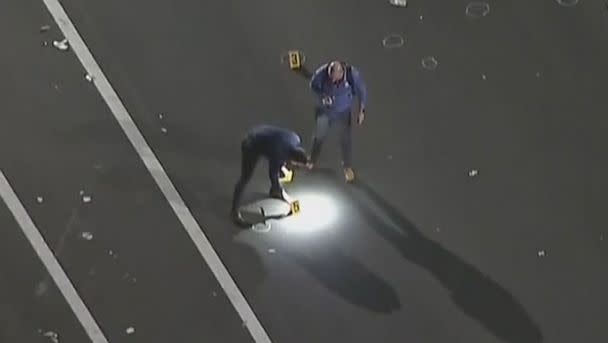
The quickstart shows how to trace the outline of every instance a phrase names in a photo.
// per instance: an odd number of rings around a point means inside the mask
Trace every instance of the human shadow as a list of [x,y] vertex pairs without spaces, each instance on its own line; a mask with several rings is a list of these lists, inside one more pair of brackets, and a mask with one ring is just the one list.
[[[364,218],[371,224],[372,228],[395,247],[405,259],[422,267],[431,273],[450,291],[452,300],[466,314],[479,322],[496,336],[508,342],[515,343],[535,343],[544,341],[542,332],[520,303],[505,289],[473,266],[444,248],[439,244],[423,236],[421,232],[394,207],[386,201],[376,192],[362,181],[357,181],[350,188],[351,199]],[[379,209],[381,214],[376,213],[370,208],[369,203],[373,204]]]
[[310,245],[285,248],[284,254],[299,265],[313,276],[330,291],[354,305],[376,313],[386,314],[396,311],[401,307],[397,293],[388,283],[370,271],[359,262],[343,253],[335,243],[327,240],[323,241],[314,240]]

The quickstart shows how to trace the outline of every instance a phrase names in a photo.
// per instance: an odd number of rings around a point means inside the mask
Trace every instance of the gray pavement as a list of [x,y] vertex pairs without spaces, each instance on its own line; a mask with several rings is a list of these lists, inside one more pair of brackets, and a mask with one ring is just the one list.
[[[608,159],[605,154],[608,105],[604,90],[608,79],[608,13],[601,2],[582,1],[573,7],[562,7],[556,1],[493,3],[487,15],[476,19],[465,15],[466,1],[411,1],[407,9],[395,8],[382,1],[175,1],[63,0],[63,6],[274,342],[607,342],[608,276],[604,195],[608,189]],[[44,35],[37,28],[52,23],[41,1],[7,1],[0,5],[3,41],[11,46],[0,56],[5,76],[0,82],[5,123],[0,129],[0,162],[10,181],[111,342],[251,342],[239,318],[93,86],[84,79],[84,72],[73,53],[42,47],[42,42],[62,37],[55,25]],[[315,174],[299,173],[289,191],[302,199],[302,216],[273,223],[271,232],[238,231],[227,218],[231,189],[239,171],[238,143],[245,129],[262,122],[294,127],[308,142],[312,126],[311,98],[304,81],[280,63],[280,55],[293,48],[302,49],[311,68],[337,55],[359,66],[369,86],[371,99],[366,122],[355,134],[358,185],[345,186],[338,168],[337,146],[329,141],[321,159],[325,169]],[[26,337],[37,327],[55,326],[66,333],[63,342],[80,342],[83,334],[59,296],[50,291],[48,304],[61,314],[28,318],[9,310],[1,313],[13,322],[6,329]],[[18,245],[18,226],[3,214],[2,223],[11,231],[0,275],[9,275],[14,262],[34,259],[26,244]],[[11,306],[31,298],[27,293],[18,298],[12,285],[0,298]],[[404,46],[387,50],[381,41],[391,33],[404,36]],[[248,191],[262,193],[267,186],[262,166]],[[29,285],[45,273],[26,264]],[[421,61],[431,55],[439,62],[435,70],[424,69]],[[80,190],[92,196],[92,203],[82,204]],[[80,239],[81,232],[93,232],[92,241]],[[128,326],[136,327],[136,335],[125,335]]]

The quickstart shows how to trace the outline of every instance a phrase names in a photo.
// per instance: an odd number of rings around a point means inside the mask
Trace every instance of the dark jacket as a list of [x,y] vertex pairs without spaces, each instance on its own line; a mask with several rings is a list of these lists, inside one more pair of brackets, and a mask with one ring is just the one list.
[[294,156],[294,151],[303,151],[301,139],[296,133],[290,130],[270,125],[261,125],[255,127],[248,132],[245,142],[247,149],[251,152],[267,158],[269,163],[269,176],[274,187],[278,185],[281,167]]

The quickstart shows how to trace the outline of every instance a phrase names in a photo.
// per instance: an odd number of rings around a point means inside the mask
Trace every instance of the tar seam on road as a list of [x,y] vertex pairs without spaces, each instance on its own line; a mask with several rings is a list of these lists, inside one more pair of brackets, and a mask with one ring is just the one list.
[[137,127],[124,105],[104,74],[58,0],[43,0],[50,13],[69,42],[70,46],[85,69],[87,73],[95,79],[94,84],[143,162],[198,250],[214,274],[216,278],[252,336],[255,342],[271,342],[270,338],[226,268],[221,261],[215,250],[179,194],[154,153]]
[[80,297],[69,279],[37,228],[16,194],[10,185],[3,172],[0,169],[0,195],[6,204],[35,251],[66,300],[72,310],[80,322],[93,343],[109,343],[93,317]]

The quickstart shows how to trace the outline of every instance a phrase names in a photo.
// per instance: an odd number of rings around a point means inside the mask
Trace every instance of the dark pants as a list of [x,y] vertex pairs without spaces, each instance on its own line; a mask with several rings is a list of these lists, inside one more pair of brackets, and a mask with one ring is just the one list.
[[[250,181],[260,157],[260,153],[251,147],[251,145],[247,138],[241,143],[241,175],[235,186],[233,194],[232,205],[232,210],[234,211],[238,208],[242,194],[246,185]],[[277,178],[270,175],[271,185],[270,194],[279,194],[282,192],[282,188]],[[268,173],[272,174],[272,172]]]
[[313,136],[313,143],[311,151],[311,162],[316,163],[320,154],[322,146],[330,128],[338,126],[340,133],[340,142],[342,157],[342,161],[343,167],[348,168],[352,167],[352,116],[350,111],[343,113],[329,114],[324,112],[320,109],[316,109],[315,112],[316,121]]

